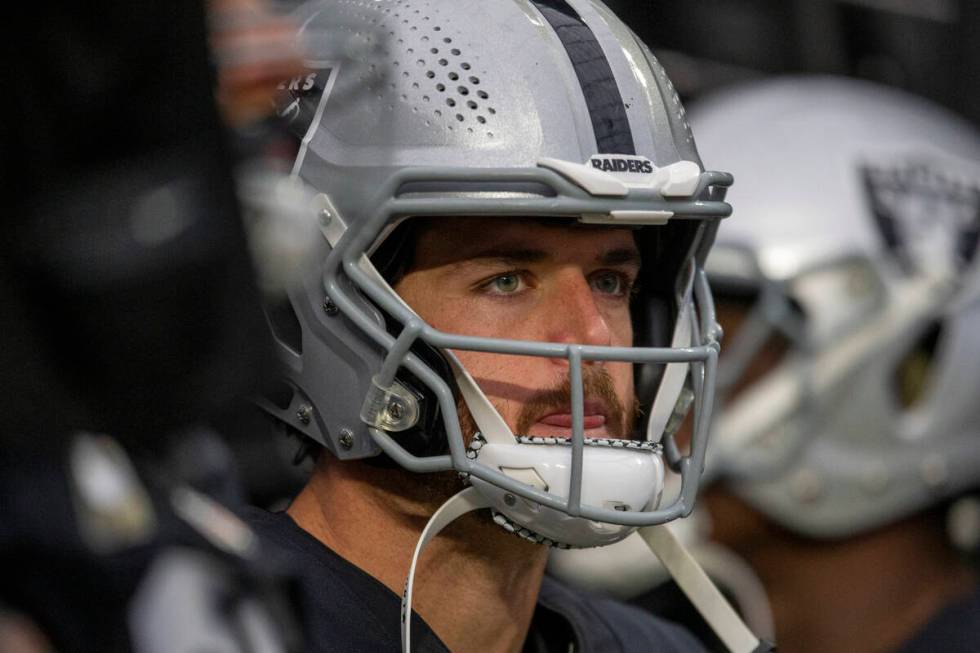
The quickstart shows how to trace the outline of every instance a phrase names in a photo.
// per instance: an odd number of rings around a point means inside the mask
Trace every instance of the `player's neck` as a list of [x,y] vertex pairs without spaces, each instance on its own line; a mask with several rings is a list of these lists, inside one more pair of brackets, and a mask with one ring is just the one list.
[[[485,513],[462,517],[427,545],[415,573],[414,608],[454,653],[473,651],[520,651],[534,610],[547,555],[547,549],[523,541],[488,522]],[[425,523],[439,505],[407,499],[391,490],[390,478],[405,480],[403,473],[369,467],[362,463],[334,463],[318,466],[311,480],[288,511],[298,524],[340,555],[383,583],[399,596],[403,590],[413,552]]]
[[892,525],[871,533],[833,543],[814,543],[787,536],[787,540],[748,555],[754,567],[758,569],[772,601],[778,642],[781,648],[800,653],[834,651],[839,653],[895,650],[928,622],[943,607],[971,590],[975,582],[974,576],[942,542],[942,532],[924,517]]

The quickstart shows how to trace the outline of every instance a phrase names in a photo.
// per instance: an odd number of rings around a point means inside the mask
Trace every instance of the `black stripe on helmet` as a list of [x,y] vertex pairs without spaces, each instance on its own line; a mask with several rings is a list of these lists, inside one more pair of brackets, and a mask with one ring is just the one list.
[[594,34],[577,13],[565,0],[531,0],[555,31],[566,50],[579,80],[591,119],[599,153],[636,155],[635,146],[623,99],[606,56]]

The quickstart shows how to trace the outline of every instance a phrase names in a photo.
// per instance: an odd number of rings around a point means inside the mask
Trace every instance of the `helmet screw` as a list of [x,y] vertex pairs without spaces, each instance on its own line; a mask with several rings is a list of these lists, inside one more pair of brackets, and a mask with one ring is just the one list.
[[296,414],[297,417],[302,424],[307,425],[310,423],[313,411],[312,406],[304,404],[297,409]]
[[343,428],[340,432],[339,438],[339,442],[342,448],[346,450],[350,450],[353,446],[354,440],[354,436],[352,431],[347,428]]
[[516,504],[516,498],[513,494],[505,494],[504,499],[505,504],[512,507]]
[[392,402],[388,404],[387,410],[390,416],[395,420],[400,420],[403,415],[403,409],[402,405],[396,402]]
[[339,313],[339,309],[329,297],[325,297],[323,303],[323,308],[325,312],[328,316],[335,316]]
[[333,217],[331,213],[328,209],[321,209],[318,215],[318,220],[320,225],[325,227],[329,225],[332,221]]

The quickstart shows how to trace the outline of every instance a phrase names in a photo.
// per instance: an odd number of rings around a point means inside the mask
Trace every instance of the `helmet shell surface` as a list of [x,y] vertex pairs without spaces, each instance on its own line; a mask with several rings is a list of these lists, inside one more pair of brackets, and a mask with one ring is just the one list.
[[[753,286],[761,298],[746,320],[755,334],[779,333],[789,338],[790,349],[777,366],[726,405],[713,433],[712,472],[722,475],[739,496],[780,524],[813,537],[841,537],[873,528],[925,508],[975,486],[980,479],[979,338],[973,325],[980,317],[977,236],[980,231],[980,138],[974,128],[944,109],[902,92],[855,80],[815,77],[780,79],[723,90],[691,110],[705,155],[725,159],[740,180],[735,196],[740,216],[720,229],[708,269],[716,288],[729,284]],[[763,338],[737,338],[726,342],[720,382],[734,382],[727,361],[748,361]],[[899,387],[913,355],[929,358],[915,397],[902,399]]]

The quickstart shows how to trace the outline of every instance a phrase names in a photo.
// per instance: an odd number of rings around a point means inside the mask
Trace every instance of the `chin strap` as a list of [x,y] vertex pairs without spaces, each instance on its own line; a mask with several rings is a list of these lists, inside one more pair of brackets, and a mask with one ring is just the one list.
[[665,524],[638,529],[638,533],[665,567],[678,585],[719,638],[732,653],[764,653],[776,650],[773,644],[755,637],[726,599],[691,555]]
[[476,488],[471,486],[459,492],[446,501],[432,516],[423,531],[415,549],[406,583],[405,591],[402,598],[401,621],[402,649],[403,653],[410,653],[410,638],[413,586],[416,566],[424,546],[443,530],[448,525],[460,517],[472,511],[490,507],[490,503]]
[[[756,638],[696,561],[665,524],[639,529],[637,532],[665,567],[682,590],[719,638],[732,653],[766,653],[776,650],[772,643]],[[425,527],[415,548],[402,599],[401,618],[402,652],[410,653],[411,621],[414,580],[417,563],[425,546],[452,522],[469,512],[490,507],[489,500],[475,488],[471,486],[452,496],[434,513]]]

